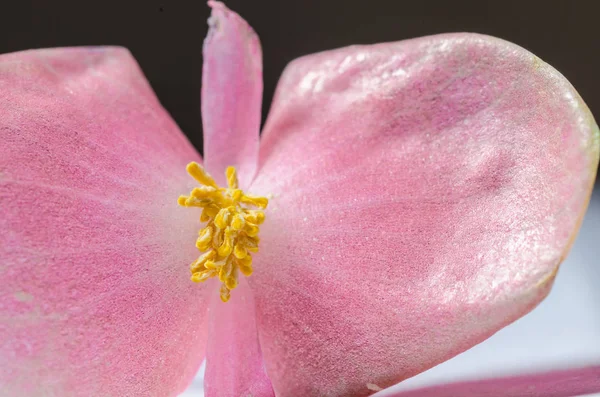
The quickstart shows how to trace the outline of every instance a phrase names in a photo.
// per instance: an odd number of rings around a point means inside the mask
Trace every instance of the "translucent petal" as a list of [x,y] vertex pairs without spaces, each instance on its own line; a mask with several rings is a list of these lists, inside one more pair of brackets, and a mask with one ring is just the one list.
[[359,396],[371,394],[368,383],[384,388],[416,374],[475,345],[535,307],[547,295],[558,268],[574,238],[587,205],[598,162],[598,128],[584,103],[564,77],[526,50],[502,40],[474,34],[451,34],[372,46],[355,46],[303,57],[289,65],[281,79],[262,139],[258,175],[250,190],[256,194],[273,194],[261,233],[261,251],[255,259],[255,272],[249,281],[255,296],[260,341],[268,373],[277,396]]
[[220,2],[208,1],[213,10],[209,21],[210,29],[204,44],[204,57],[202,87],[202,115],[204,134],[205,167],[219,183],[224,186],[224,173],[227,166],[237,166],[241,187],[247,187],[254,176],[257,164],[262,92],[263,87],[262,76],[262,55],[259,39],[249,25],[238,15],[228,9]]
[[139,68],[127,50],[119,48],[63,48],[21,52],[0,56],[0,134],[3,142],[0,151],[0,249],[2,286],[0,290],[0,357],[4,358],[0,371],[0,388],[5,396],[45,395],[78,396],[174,395],[183,390],[192,379],[203,358],[206,334],[204,290],[189,281],[188,265],[198,254],[194,246],[200,214],[177,206],[177,195],[190,190],[194,182],[184,174],[187,161],[201,159],[161,106]]

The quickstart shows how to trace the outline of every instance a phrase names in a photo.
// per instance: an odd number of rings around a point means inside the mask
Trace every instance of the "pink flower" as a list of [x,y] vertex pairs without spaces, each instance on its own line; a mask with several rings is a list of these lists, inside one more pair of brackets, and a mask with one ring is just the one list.
[[[220,302],[218,280],[192,284],[187,266],[196,259],[200,212],[176,206],[176,197],[198,186],[184,171],[187,163],[202,160],[161,106],[131,55],[122,48],[71,48],[28,51],[0,56],[0,103],[3,144],[0,150],[1,253],[0,324],[0,387],[4,396],[173,396],[185,389],[206,357],[206,396],[366,396],[425,370],[477,344],[535,307],[547,294],[585,213],[598,162],[600,136],[592,115],[571,85],[555,70],[520,47],[495,38],[471,34],[450,34],[370,46],[355,46],[303,57],[291,63],[283,74],[259,145],[260,106],[262,91],[261,51],[257,36],[243,20],[220,3],[210,2],[214,12],[205,46],[202,97],[206,170],[223,186],[225,166],[236,166],[243,191],[270,198],[251,277],[240,277],[228,303]],[[493,380],[397,394],[401,396],[567,396],[600,390],[600,365],[520,378]]]

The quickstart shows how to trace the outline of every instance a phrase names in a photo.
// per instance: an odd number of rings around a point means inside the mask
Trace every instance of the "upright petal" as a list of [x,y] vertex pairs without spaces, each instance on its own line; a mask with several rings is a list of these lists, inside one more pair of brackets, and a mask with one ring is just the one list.
[[199,216],[177,206],[178,195],[189,190],[193,182],[184,175],[187,161],[201,159],[161,106],[128,50],[117,48],[74,48],[29,51],[0,56],[0,208],[0,279],[0,387],[3,396],[173,396],[182,391],[192,379],[203,358],[206,334],[204,290],[189,281],[188,265],[197,253],[194,246]]
[[221,301],[218,291],[214,291],[211,303],[208,338],[210,342],[207,347],[206,358],[206,370],[204,378],[204,388],[206,397],[240,396],[273,397],[274,395],[271,383],[266,374],[257,332],[254,303],[252,295],[245,278],[241,278],[239,286],[235,289],[232,298],[225,304]]
[[221,2],[209,1],[208,3],[213,9],[209,20],[210,30],[205,40],[203,53],[204,57],[202,83],[202,115],[204,134],[204,155],[206,168],[220,184],[224,184],[224,172],[227,166],[234,166],[238,168],[241,186],[247,187],[255,173],[257,165],[262,93],[263,86],[262,77],[262,57],[259,39],[252,29],[240,16],[228,9]]
[[[209,23],[210,29],[204,45],[203,83],[202,90],[202,113],[204,132],[205,167],[220,184],[224,184],[224,170],[229,166],[237,167],[241,187],[247,187],[256,172],[262,96],[262,57],[259,39],[252,29],[240,16],[228,9],[220,2],[208,1],[213,10]],[[272,396],[273,392],[270,382],[266,376],[256,328],[253,297],[245,281],[241,280],[240,284],[228,304],[221,303],[216,290],[211,305],[211,316],[205,378],[205,392],[207,396],[243,395]]]
[[554,371],[545,373],[525,375],[503,378],[463,382],[408,391],[392,393],[386,391],[376,396],[385,397],[509,397],[573,397],[600,392],[600,366],[591,366],[591,367]]
[[381,45],[351,47],[305,57],[293,62],[283,74],[263,135],[258,176],[250,189],[254,194],[273,194],[261,233],[261,250],[249,282],[255,295],[260,339],[268,373],[277,396],[363,396],[414,375],[473,346],[532,309],[548,293],[559,266],[572,243],[586,208],[598,161],[599,131],[585,104],[563,76],[524,49],[493,37],[455,33]]

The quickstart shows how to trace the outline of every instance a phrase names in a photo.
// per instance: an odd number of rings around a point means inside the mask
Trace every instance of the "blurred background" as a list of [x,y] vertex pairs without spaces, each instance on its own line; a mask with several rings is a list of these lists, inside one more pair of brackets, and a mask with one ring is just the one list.
[[[266,116],[278,78],[287,62],[301,55],[348,45],[392,41],[445,32],[466,31],[489,34],[514,42],[528,49],[563,73],[577,89],[596,117],[600,117],[600,37],[598,33],[598,13],[600,2],[594,0],[566,1],[474,1],[322,0],[284,1],[280,0],[229,0],[226,4],[249,21],[261,38],[264,57],[264,92],[263,121]],[[200,107],[201,52],[209,10],[203,0],[107,0],[90,2],[78,0],[23,0],[2,4],[0,15],[0,53],[43,47],[114,44],[128,47],[140,64],[162,103],[196,147],[202,149]],[[440,382],[600,362],[600,269],[600,190],[598,184],[580,234],[570,255],[559,273],[554,290],[542,304],[530,314],[473,349],[404,383],[401,387],[408,388]],[[201,395],[200,376],[187,395]]]

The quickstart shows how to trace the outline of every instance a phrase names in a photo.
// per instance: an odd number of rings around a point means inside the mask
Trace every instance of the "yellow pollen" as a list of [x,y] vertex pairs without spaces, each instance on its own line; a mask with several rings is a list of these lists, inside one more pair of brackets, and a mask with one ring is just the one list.
[[[195,282],[203,282],[212,277],[217,277],[221,282],[220,296],[222,301],[226,302],[230,299],[231,291],[238,286],[238,269],[244,276],[249,276],[253,273],[251,252],[258,252],[259,234],[259,225],[263,223],[265,218],[264,210],[268,204],[268,198],[248,195],[238,188],[237,173],[235,167],[228,167],[226,173],[228,188],[219,187],[211,176],[197,163],[191,162],[186,166],[187,171],[201,186],[193,189],[189,196],[179,196],[178,204],[185,207],[201,207],[202,211],[200,218],[200,222],[206,222],[206,226],[200,230],[196,242],[196,246],[203,254],[190,265],[191,280]],[[252,206],[259,209],[251,209],[247,206]]]

